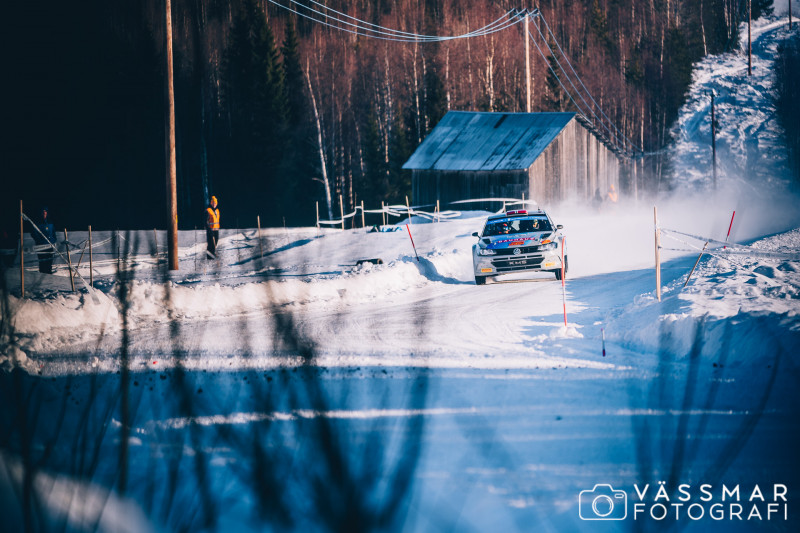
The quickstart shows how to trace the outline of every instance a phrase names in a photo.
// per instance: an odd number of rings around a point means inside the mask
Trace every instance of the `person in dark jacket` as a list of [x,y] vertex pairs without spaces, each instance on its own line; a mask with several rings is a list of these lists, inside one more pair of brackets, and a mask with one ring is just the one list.
[[48,208],[43,207],[40,221],[36,224],[41,233],[34,228],[31,232],[35,243],[40,246],[47,246],[47,248],[38,252],[38,266],[39,272],[52,274],[52,269],[54,250],[50,245],[55,245],[56,241],[55,229],[48,216]]
[[206,210],[207,253],[207,259],[216,259],[216,246],[219,240],[220,218],[220,212],[217,206],[218,204],[216,196],[212,196],[210,200],[209,206]]

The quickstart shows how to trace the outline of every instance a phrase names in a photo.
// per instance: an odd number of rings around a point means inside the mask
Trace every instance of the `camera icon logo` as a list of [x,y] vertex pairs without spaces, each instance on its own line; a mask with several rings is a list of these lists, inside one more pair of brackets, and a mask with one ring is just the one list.
[[579,515],[582,520],[624,520],[627,515],[627,495],[625,491],[619,490],[614,490],[612,486],[608,484],[596,484],[592,490],[584,490],[579,493]]

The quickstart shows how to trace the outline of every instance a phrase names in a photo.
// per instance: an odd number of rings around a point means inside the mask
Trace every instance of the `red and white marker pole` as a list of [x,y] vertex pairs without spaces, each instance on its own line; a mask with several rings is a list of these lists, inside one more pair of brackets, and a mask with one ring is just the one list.
[[[731,231],[731,230],[735,215],[735,211],[734,209],[732,216],[729,226],[729,228],[726,237],[726,242],[728,242]],[[724,246],[723,249],[726,249],[726,246]]]
[[564,237],[561,244],[561,274],[562,294],[562,298],[564,318],[564,323],[566,329],[567,326],[566,300],[565,295],[565,275],[566,273],[564,257],[564,251],[566,242],[566,238]]
[[412,235],[411,234],[410,229],[408,224],[406,224],[406,226],[409,236],[411,240],[412,246],[414,250],[417,261],[420,262],[420,260],[415,247]]

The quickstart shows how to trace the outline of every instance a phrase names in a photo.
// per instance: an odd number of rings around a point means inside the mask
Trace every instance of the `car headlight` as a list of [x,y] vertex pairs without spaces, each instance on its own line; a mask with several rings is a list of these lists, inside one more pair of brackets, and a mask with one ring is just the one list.
[[552,242],[551,243],[540,245],[539,250],[542,251],[553,250],[557,248],[557,244]]
[[478,251],[478,255],[485,256],[487,256],[496,255],[496,251],[492,249],[484,248],[479,248]]

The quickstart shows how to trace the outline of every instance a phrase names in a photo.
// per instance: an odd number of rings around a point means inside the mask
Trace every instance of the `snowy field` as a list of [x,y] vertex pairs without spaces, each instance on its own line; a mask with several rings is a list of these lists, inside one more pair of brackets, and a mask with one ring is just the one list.
[[[0,385],[0,507],[8,530],[123,531],[305,531],[382,529],[396,531],[798,531],[800,396],[800,209],[780,170],[759,179],[758,194],[750,194],[730,162],[715,193],[702,188],[704,140],[687,135],[677,146],[690,180],[657,202],[662,251],[662,301],[656,300],[654,205],[628,200],[596,210],[577,205],[544,206],[565,230],[570,267],[564,293],[552,274],[513,274],[476,287],[472,273],[471,247],[487,213],[465,211],[449,222],[395,221],[402,231],[371,234],[364,229],[222,230],[218,260],[205,260],[204,234],[180,232],[180,271],[166,270],[163,233],[94,234],[94,291],[77,282],[75,293],[62,263],[54,276],[40,275],[31,264],[25,274],[27,298],[19,298],[19,265],[6,271]],[[713,77],[722,86],[738,74],[733,53],[700,64],[692,94]],[[690,101],[681,118],[688,130],[700,131],[705,110]],[[758,39],[767,51],[783,27],[762,20]],[[624,492],[610,511],[596,497],[607,485]],[[74,262],[88,235],[71,231]],[[685,286],[703,243],[712,242]],[[769,113],[762,97],[749,106]],[[78,271],[89,279],[86,254]],[[722,246],[735,210],[727,250]],[[356,262],[379,257],[383,264]]]

